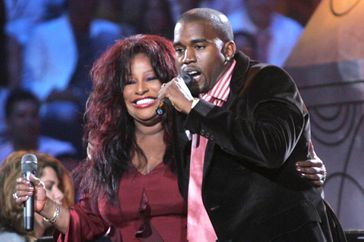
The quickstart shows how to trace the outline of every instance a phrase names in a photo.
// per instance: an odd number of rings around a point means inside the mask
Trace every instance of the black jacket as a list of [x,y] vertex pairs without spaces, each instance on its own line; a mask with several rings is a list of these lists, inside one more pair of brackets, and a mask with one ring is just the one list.
[[[261,67],[242,53],[235,54],[236,64],[230,85],[231,91],[227,101],[222,107],[217,107],[202,100],[192,109],[189,115],[178,114],[175,127],[179,138],[175,141],[177,156],[180,192],[187,198],[190,151],[191,143],[185,134],[185,129],[208,138],[204,167],[202,194],[204,204],[218,237],[218,241],[269,241],[288,231],[293,230],[310,221],[320,222],[326,234],[326,216],[321,195],[321,189],[313,187],[298,175],[295,169],[295,162],[299,160],[305,160],[309,157],[308,150],[308,143],[310,139],[309,115],[293,80],[285,71],[277,67],[268,65]],[[259,69],[252,79],[253,67]]]

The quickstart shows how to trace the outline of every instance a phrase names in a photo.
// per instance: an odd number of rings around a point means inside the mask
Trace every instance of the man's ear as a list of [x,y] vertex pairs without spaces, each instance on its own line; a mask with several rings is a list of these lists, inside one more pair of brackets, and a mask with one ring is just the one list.
[[224,55],[226,60],[229,61],[233,58],[236,52],[236,45],[235,45],[234,41],[231,40],[231,41],[226,42],[224,45]]

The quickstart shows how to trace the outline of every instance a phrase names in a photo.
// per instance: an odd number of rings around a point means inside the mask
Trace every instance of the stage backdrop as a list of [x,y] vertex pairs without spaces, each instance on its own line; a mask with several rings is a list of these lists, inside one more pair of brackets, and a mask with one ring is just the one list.
[[327,167],[328,175],[325,187],[325,197],[332,206],[346,230],[364,228],[364,26],[364,0],[323,0],[309,21],[300,40],[287,61],[285,68],[295,79],[311,114],[312,138],[316,152],[324,161]]

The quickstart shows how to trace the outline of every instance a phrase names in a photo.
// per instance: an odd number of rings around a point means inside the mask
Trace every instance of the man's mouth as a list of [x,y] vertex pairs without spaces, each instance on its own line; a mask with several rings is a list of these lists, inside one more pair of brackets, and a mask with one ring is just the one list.
[[189,71],[184,71],[195,81],[197,81],[201,75],[201,72],[196,70],[187,70]]
[[194,77],[201,74],[200,72],[195,70],[190,70],[192,71],[186,71],[186,73],[192,77]]

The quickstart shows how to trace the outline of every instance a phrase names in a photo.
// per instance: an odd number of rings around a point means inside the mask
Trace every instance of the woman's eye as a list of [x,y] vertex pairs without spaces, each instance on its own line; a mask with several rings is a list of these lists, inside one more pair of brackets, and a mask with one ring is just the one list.
[[159,79],[155,76],[152,76],[145,79],[148,81],[158,80]]
[[136,83],[136,81],[134,80],[126,80],[125,83],[125,85],[128,85]]

